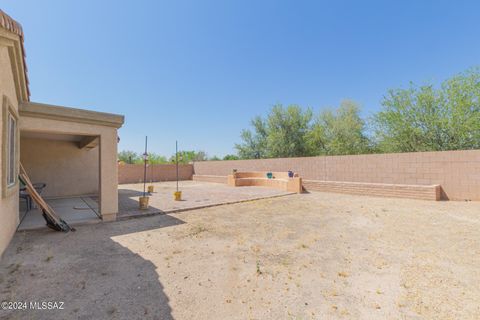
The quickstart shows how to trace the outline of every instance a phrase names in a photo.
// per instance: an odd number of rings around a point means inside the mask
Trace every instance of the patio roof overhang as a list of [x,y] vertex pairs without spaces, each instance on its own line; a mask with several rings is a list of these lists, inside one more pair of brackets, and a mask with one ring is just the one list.
[[124,122],[124,116],[122,115],[100,112],[74,108],[31,102],[24,102],[19,105],[19,110],[20,116],[26,116],[34,118],[38,118],[55,120],[104,126],[118,128],[122,126]]

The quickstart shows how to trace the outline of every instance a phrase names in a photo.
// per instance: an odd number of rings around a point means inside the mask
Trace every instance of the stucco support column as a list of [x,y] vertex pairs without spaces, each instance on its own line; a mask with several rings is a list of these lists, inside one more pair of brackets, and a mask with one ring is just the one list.
[[117,129],[112,129],[102,133],[100,137],[99,168],[99,177],[100,213],[104,221],[115,221],[118,210],[118,177],[117,170],[118,172],[117,163]]

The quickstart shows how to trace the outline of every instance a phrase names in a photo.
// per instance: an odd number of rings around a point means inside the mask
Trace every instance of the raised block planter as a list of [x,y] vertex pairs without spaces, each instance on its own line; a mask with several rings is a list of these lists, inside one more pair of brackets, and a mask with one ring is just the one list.
[[441,185],[412,185],[394,184],[372,183],[354,182],[332,181],[304,180],[303,183],[304,188],[308,191],[315,191],[339,193],[362,195],[386,197],[406,198],[426,200],[432,200],[436,201],[441,200]]
[[227,176],[209,175],[193,175],[192,177],[193,181],[206,182],[221,183],[226,184],[227,182]]
[[298,176],[291,178],[288,176],[288,172],[273,172],[271,179],[267,178],[267,172],[238,172],[228,176],[227,180],[227,184],[232,187],[247,186],[259,186],[275,188],[289,192],[301,193],[303,189],[302,188],[302,179]]

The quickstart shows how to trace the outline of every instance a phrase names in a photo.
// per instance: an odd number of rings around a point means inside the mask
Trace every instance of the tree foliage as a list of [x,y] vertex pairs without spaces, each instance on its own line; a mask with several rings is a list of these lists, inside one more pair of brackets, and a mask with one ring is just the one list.
[[238,160],[240,159],[239,156],[232,154],[228,154],[224,156],[223,159],[224,160]]
[[335,110],[326,110],[320,113],[314,123],[307,137],[310,148],[310,153],[317,155],[336,155],[359,154],[371,152],[371,144],[365,133],[365,122],[359,115],[360,110],[358,106],[354,101],[346,100],[341,102],[339,108]]
[[[178,151],[178,159],[179,163],[186,164],[195,161],[203,161],[208,160],[207,154],[203,151],[198,151],[190,150],[188,151]],[[176,155],[174,153],[170,158],[170,162],[171,162],[175,163],[176,159]]]
[[305,137],[309,131],[313,114],[310,109],[304,110],[296,105],[291,105],[287,107],[280,105],[275,105],[271,110],[267,118],[256,117],[252,121],[253,131],[249,130],[243,130],[241,134],[242,143],[236,145],[240,159],[242,158],[288,157],[301,156],[308,153],[308,149]]
[[[207,160],[207,154],[203,151],[179,151],[178,154],[179,163],[185,164],[194,161],[202,161]],[[144,164],[143,154],[139,154],[132,151],[126,151],[122,151],[118,153],[118,159],[123,162],[129,164]],[[154,153],[148,153],[148,164],[163,164],[175,162],[175,154],[168,158],[162,155]]]
[[265,121],[266,125],[267,138],[266,141],[268,157],[292,157],[305,155],[309,154],[306,137],[310,129],[313,115],[311,109],[302,110],[298,105],[291,105],[285,108],[281,105],[275,105],[272,109],[267,120]]
[[261,117],[255,117],[251,122],[254,131],[249,130],[245,129],[241,132],[241,138],[243,141],[243,143],[234,145],[238,151],[239,157],[245,159],[256,159],[263,158],[267,157],[267,138],[266,125],[264,121]]
[[359,108],[353,101],[344,101],[337,110],[328,110],[321,112],[313,121],[313,111],[308,108],[304,110],[298,106],[292,105],[286,108],[279,105],[273,107],[265,120],[257,116],[252,122],[253,131],[243,130],[241,137],[244,143],[236,145],[240,158],[288,157],[331,154],[354,154],[370,152],[370,143],[365,133],[365,124],[359,114]]
[[[148,163],[151,164],[163,164],[168,163],[168,159],[164,156],[157,154],[153,153],[149,153],[148,156]],[[141,162],[143,163],[143,159],[140,160],[142,160]]]
[[133,151],[125,150],[118,153],[118,160],[128,164],[133,164],[139,159],[139,155]]
[[389,91],[382,104],[383,108],[374,118],[375,134],[379,150],[385,152],[433,151],[463,149],[475,149],[480,148],[480,75],[477,69],[473,69],[455,76],[442,83],[440,87],[436,88],[432,85],[416,86],[412,85],[407,89],[397,89]]

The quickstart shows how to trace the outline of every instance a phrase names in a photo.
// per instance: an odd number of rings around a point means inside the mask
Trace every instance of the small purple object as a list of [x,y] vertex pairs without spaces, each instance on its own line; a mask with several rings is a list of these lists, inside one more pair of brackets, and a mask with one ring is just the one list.
[[289,178],[293,178],[294,176],[294,175],[293,171],[288,171],[288,176]]

